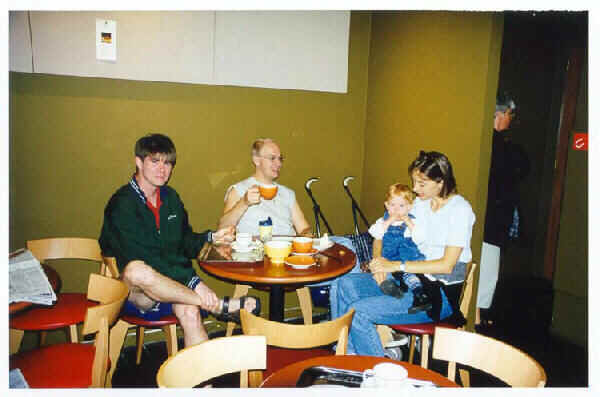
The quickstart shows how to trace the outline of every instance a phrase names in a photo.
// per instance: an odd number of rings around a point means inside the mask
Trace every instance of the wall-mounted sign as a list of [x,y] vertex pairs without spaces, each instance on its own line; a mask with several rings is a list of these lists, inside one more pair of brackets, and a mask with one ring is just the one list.
[[105,20],[101,19],[96,19],[96,58],[99,60],[116,62],[116,21]]
[[573,134],[573,150],[577,150],[586,151],[588,150],[588,134],[586,133],[577,133],[577,132]]

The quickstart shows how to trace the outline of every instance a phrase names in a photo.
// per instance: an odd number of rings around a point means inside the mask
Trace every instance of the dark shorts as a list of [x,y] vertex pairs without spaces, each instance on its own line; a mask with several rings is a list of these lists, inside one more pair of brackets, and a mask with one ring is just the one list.
[[[172,305],[171,303],[163,302],[158,302],[151,308],[145,311],[140,309],[130,301],[126,300],[121,312],[123,314],[142,318],[147,321],[156,321],[165,316],[171,315],[173,314]],[[187,286],[192,290],[202,281],[199,277],[195,276],[188,282]],[[201,310],[202,318],[206,317],[207,313],[203,310]]]

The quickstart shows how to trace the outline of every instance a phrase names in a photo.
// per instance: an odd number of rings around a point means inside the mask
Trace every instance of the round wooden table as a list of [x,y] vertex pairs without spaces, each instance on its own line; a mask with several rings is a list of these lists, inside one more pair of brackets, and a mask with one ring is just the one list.
[[[42,263],[42,267],[54,292],[57,293],[60,291],[62,281],[56,270],[49,266]],[[9,305],[9,314],[17,313],[33,305],[33,303],[29,302],[15,302],[10,304]]]
[[270,290],[269,303],[269,320],[282,322],[284,317],[284,291],[286,286],[296,288],[305,285],[319,282],[337,277],[351,271],[356,261],[356,257],[350,249],[336,243],[331,247],[315,255],[317,264],[306,269],[296,269],[286,264],[272,264],[266,255],[263,261],[249,262],[198,260],[198,264],[206,272],[220,279],[258,286],[268,286]]
[[321,356],[297,362],[282,368],[273,373],[262,383],[260,387],[282,388],[287,387],[295,387],[298,380],[303,371],[307,368],[315,366],[326,366],[334,368],[358,371],[363,371],[381,362],[389,362],[401,365],[407,369],[409,378],[421,380],[430,381],[441,387],[459,387],[459,385],[440,374],[430,370],[406,362],[393,360],[385,358],[369,356],[349,355],[342,355],[340,356]]

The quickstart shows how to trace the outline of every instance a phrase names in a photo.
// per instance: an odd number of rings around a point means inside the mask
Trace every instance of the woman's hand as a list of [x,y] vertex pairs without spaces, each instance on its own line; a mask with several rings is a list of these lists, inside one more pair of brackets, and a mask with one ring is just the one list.
[[384,273],[395,271],[394,266],[394,264],[388,260],[382,257],[376,257],[378,258],[374,258],[369,264],[369,267],[372,273],[382,272],[386,272]]

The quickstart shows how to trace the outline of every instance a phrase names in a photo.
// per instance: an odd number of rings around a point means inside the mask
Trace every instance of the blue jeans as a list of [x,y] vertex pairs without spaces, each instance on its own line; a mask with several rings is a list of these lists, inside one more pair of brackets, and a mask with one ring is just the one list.
[[[358,274],[347,274],[333,281],[330,288],[331,314],[333,319],[338,318],[352,308],[356,310],[354,315],[348,339],[348,353],[384,357],[384,351],[376,327],[377,323],[387,325],[398,324],[429,323],[433,320],[424,312],[419,312],[412,314],[408,314],[408,310],[413,304],[413,295],[410,290],[400,298],[385,295],[381,290],[370,273],[360,273]],[[442,306],[440,318],[445,318],[452,314],[452,308],[443,290],[442,291]]]

